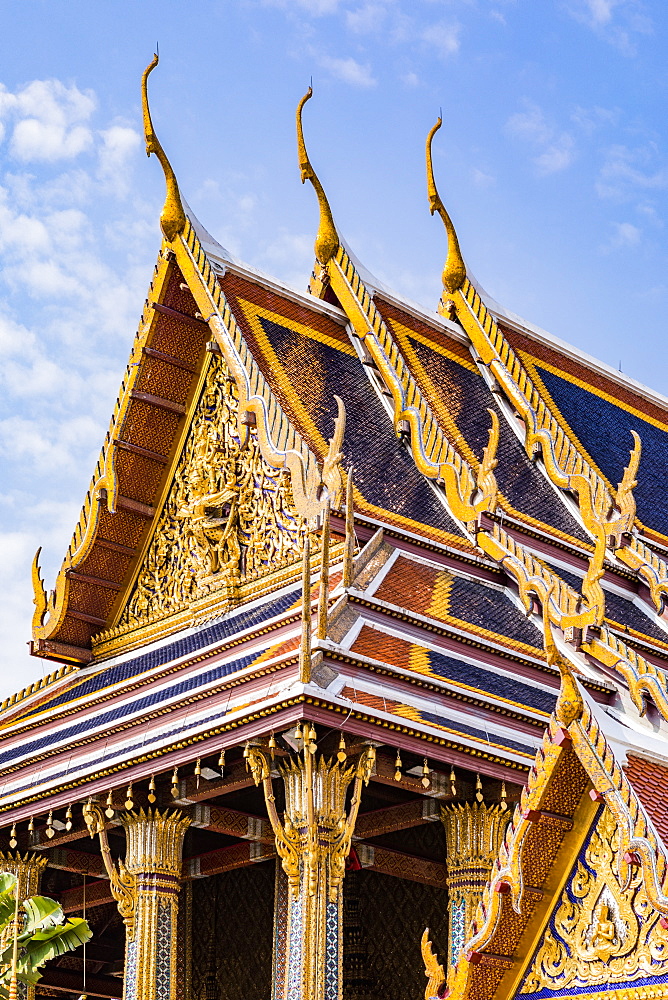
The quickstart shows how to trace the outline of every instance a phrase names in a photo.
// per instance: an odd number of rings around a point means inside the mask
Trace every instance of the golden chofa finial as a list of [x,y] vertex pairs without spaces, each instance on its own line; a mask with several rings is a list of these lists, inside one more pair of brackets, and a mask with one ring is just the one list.
[[309,179],[317,194],[320,211],[320,217],[318,230],[314,246],[316,256],[321,265],[326,265],[337,252],[339,245],[339,240],[329,204],[323,188],[310,162],[305,144],[302,123],[302,110],[305,104],[312,96],[314,90],[310,87],[299,103],[296,115],[297,136],[299,163],[302,183]]
[[452,221],[442,202],[437,190],[434,178],[432,158],[432,142],[434,134],[441,128],[442,120],[440,116],[429,133],[426,143],[427,185],[430,213],[438,212],[445,226],[448,240],[448,247],[445,265],[442,274],[443,285],[448,292],[453,293],[461,287],[466,277],[466,268],[461,253],[458,238]]
[[144,72],[142,79],[142,101],[144,130],[147,156],[155,154],[162,166],[166,183],[166,198],[160,220],[162,230],[167,240],[171,242],[185,228],[186,218],[180,196],[175,174],[167,157],[154,131],[149,108],[147,86],[148,76],[159,63],[159,56],[155,54],[152,61]]

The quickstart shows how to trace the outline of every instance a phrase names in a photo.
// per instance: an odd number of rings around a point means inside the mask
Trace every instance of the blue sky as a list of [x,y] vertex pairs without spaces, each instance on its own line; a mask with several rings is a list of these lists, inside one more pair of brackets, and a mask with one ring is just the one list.
[[489,293],[515,312],[664,393],[668,393],[666,356],[668,188],[666,6],[656,0],[201,0],[114,0],[6,0],[0,7],[0,583],[0,697],[37,678],[45,665],[26,654],[31,612],[30,561],[41,543],[47,586],[52,582],[69,540],[110,416],[159,245],[158,218],[164,190],[158,163],[145,157],[140,132],[139,79],[159,40],[161,63],[151,79],[154,121],[185,195],[203,223],[232,253],[304,289],[311,266],[317,216],[313,192],[299,183],[294,137],[294,110],[312,75],[316,94],[304,112],[308,146],[347,241],[369,269],[399,292],[433,308],[438,300],[445,238],[439,221],[429,217],[424,184],[424,139],[442,106],[445,125],[435,140],[435,167],[442,197],[453,215],[469,267]]

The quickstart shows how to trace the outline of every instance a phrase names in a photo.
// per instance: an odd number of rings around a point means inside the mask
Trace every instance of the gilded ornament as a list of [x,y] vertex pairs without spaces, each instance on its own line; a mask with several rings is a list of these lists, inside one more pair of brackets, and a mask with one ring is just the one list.
[[328,201],[324,189],[311,164],[306,148],[303,131],[302,118],[302,111],[305,104],[314,94],[311,86],[300,101],[297,108],[296,119],[298,152],[301,180],[303,184],[308,179],[314,187],[318,200],[320,212],[319,226],[315,242],[315,254],[317,259],[322,265],[326,265],[336,253],[339,247],[339,238]]
[[432,158],[432,142],[434,134],[442,127],[442,119],[439,117],[427,136],[426,148],[427,186],[430,211],[432,215],[436,212],[440,215],[446,230],[448,245],[446,260],[442,276],[443,285],[447,292],[453,293],[460,289],[466,278],[466,267],[462,257],[458,239],[452,220],[446,210],[438,193],[434,178]]
[[559,990],[619,983],[628,984],[641,977],[665,975],[668,970],[668,950],[664,932],[659,923],[659,915],[649,902],[641,876],[635,874],[628,887],[621,886],[618,874],[618,860],[622,847],[619,828],[611,812],[605,808],[577,863],[569,886],[563,890],[557,907],[521,989],[522,994],[534,993],[542,989]]
[[224,607],[234,605],[241,580],[248,581],[295,560],[299,556],[303,530],[293,504],[288,474],[269,466],[261,456],[254,427],[243,444],[238,431],[238,392],[221,356],[213,355],[198,405],[163,508],[129,602],[119,621],[122,626],[132,626],[166,615],[208,594],[218,594]]
[[172,242],[178,234],[182,232],[186,223],[186,217],[183,207],[175,174],[167,157],[154,131],[149,107],[147,85],[148,77],[158,64],[159,56],[155,54],[152,61],[146,69],[142,77],[142,102],[144,131],[147,156],[156,155],[162,167],[165,176],[166,188],[166,198],[160,220],[162,230],[167,240]]
[[429,928],[426,928],[421,939],[421,952],[425,968],[425,974],[428,980],[424,995],[425,1000],[435,1000],[439,995],[446,980],[444,969],[433,949],[429,934]]

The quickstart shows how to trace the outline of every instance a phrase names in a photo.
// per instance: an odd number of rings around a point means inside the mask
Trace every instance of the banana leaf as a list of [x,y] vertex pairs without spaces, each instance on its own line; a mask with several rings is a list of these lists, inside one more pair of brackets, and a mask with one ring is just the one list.
[[23,901],[23,908],[26,913],[26,919],[21,929],[20,937],[21,941],[38,931],[42,931],[61,925],[64,919],[64,914],[60,905],[55,901],[45,896],[33,896]]
[[47,962],[80,946],[92,938],[92,932],[84,918],[73,918],[60,926],[36,932],[29,941],[24,944],[20,961],[21,972],[27,973],[36,970]]

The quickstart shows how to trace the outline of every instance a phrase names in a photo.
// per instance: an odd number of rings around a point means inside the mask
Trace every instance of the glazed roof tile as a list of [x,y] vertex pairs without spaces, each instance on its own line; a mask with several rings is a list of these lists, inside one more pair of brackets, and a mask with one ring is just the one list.
[[465,449],[465,457],[473,456],[478,461],[487,443],[490,420],[487,408],[492,408],[499,414],[500,434],[495,473],[502,496],[499,501],[508,511],[542,525],[551,526],[568,537],[589,544],[590,539],[527,454],[465,347],[446,336],[440,328],[430,327],[413,316],[397,309],[376,295],[375,302],[379,311],[389,323],[406,360],[426,395],[438,408],[439,415],[445,424],[451,423],[451,437],[457,446]]
[[70,702],[88,697],[118,684],[132,680],[153,669],[235,636],[256,625],[268,621],[297,604],[301,597],[301,589],[297,588],[249,609],[242,607],[225,616],[223,620],[191,632],[186,635],[136,656],[132,656],[112,665],[97,670],[86,678],[75,678],[70,688],[54,698],[34,707],[19,718],[24,718],[54,710]]
[[238,276],[230,274],[223,279],[223,286],[238,315],[249,343],[269,383],[286,411],[299,426],[315,451],[324,456],[325,442],[332,432],[332,401],[336,394],[342,399],[347,411],[346,431],[343,444],[344,466],[352,466],[356,490],[356,506],[360,512],[387,519],[421,534],[427,533],[443,541],[470,548],[462,532],[396,437],[391,419],[369,383],[361,363],[344,330],[330,319],[250,284]]
[[493,695],[507,701],[514,706],[535,710],[549,714],[554,708],[556,693],[518,680],[516,675],[489,670],[480,665],[435,651],[365,625],[361,630],[351,648],[352,652],[428,676],[450,681],[473,693],[481,695]]
[[653,822],[664,843],[668,845],[668,813],[665,808],[668,800],[668,766],[637,756],[629,754],[624,769],[625,774]]
[[537,629],[500,589],[399,556],[373,595],[375,598],[420,614],[475,631],[482,637],[486,637],[534,655],[543,656],[541,635]]

